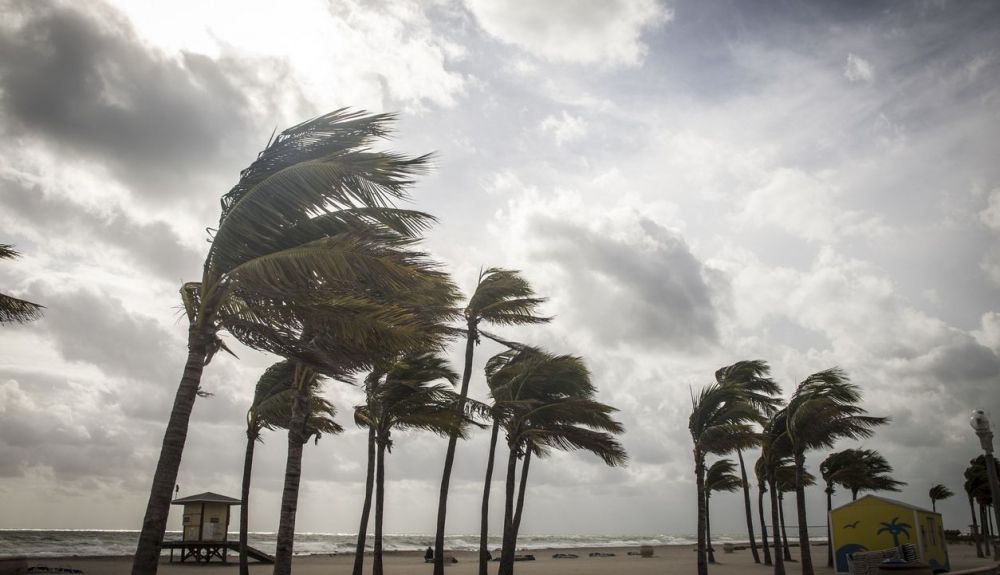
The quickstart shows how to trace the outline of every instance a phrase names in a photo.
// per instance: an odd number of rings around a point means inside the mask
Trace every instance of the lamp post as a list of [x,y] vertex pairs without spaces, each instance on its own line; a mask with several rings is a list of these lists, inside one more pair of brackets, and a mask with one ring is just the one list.
[[[989,418],[983,410],[974,410],[970,419],[970,425],[975,431],[980,440],[982,448],[985,452],[985,463],[994,510],[994,516],[1000,522],[1000,485],[998,485],[997,471],[994,463],[993,448],[993,434]],[[993,548],[994,561],[1000,560],[997,544],[994,541]]]

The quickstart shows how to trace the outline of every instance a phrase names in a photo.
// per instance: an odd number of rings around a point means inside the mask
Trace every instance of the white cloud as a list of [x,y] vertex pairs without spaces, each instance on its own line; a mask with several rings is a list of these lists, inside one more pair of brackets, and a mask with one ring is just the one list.
[[977,341],[984,346],[993,349],[996,353],[1000,354],[1000,312],[992,311],[986,313],[982,316],[979,330],[972,332]]
[[983,210],[979,212],[979,217],[982,222],[991,229],[1000,233],[1000,188],[995,188],[990,193],[987,200],[987,205]]
[[844,69],[844,75],[850,82],[870,82],[874,77],[874,67],[869,61],[859,56],[853,54],[849,54]]
[[765,184],[749,193],[739,219],[757,226],[773,226],[809,241],[834,242],[846,236],[874,236],[884,233],[885,228],[879,217],[865,214],[861,211],[845,209],[837,205],[836,201],[840,195],[840,190],[829,175],[813,175],[796,168],[779,168],[771,173]]
[[556,62],[634,66],[642,62],[648,50],[641,37],[646,30],[671,20],[674,14],[655,0],[549,0],[542,2],[526,2],[518,0],[466,0],[465,4],[485,31],[504,42],[516,45],[541,58]]
[[587,123],[582,117],[574,116],[563,110],[559,116],[551,115],[547,116],[541,123],[540,128],[543,133],[550,134],[554,139],[557,145],[561,146],[566,143],[578,140],[586,136],[588,129]]

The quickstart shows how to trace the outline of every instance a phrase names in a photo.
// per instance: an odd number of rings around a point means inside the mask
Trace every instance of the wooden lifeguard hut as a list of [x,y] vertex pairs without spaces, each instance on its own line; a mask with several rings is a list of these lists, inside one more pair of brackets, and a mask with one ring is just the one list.
[[[216,558],[227,564],[227,550],[239,551],[239,541],[228,541],[228,528],[230,521],[230,508],[235,505],[242,505],[240,500],[210,492],[198,494],[172,500],[172,505],[183,505],[183,529],[181,541],[165,541],[162,546],[171,550],[170,562],[173,562],[173,549],[180,549],[180,561],[184,562],[191,559],[197,562],[207,563]],[[258,561],[265,562],[274,562],[272,557],[248,546],[248,555]]]

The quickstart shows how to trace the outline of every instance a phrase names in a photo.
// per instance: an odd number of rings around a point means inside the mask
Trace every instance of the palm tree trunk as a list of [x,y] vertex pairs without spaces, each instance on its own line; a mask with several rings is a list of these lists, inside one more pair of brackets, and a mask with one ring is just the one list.
[[799,536],[801,571],[802,575],[814,575],[814,571],[811,557],[804,487],[804,453],[800,452],[795,454],[795,486],[797,517]]
[[288,449],[284,482],[276,543],[274,575],[291,575],[298,495],[300,483],[302,455],[306,437],[304,433],[311,391],[302,374],[307,369],[299,367],[297,370],[288,429]]
[[517,460],[517,446],[511,446],[508,462],[505,490],[505,506],[503,539],[499,570],[499,575],[512,575],[515,550],[514,542],[511,538],[513,529],[514,495]]
[[984,557],[981,544],[981,535],[975,511],[973,498],[970,494],[969,498],[969,502],[972,519],[973,537],[975,541],[977,552],[977,557],[982,558]]
[[706,554],[707,547],[706,540],[706,522],[707,512],[705,498],[705,479],[704,456],[697,447],[694,451],[696,480],[697,502],[697,530],[698,534],[697,553],[697,575],[707,575],[708,571],[708,566]]
[[749,491],[749,485],[746,474],[744,461],[741,450],[737,449],[737,453],[740,466],[743,488],[746,518],[751,550],[752,555],[755,563],[761,563],[758,551],[753,525],[752,514],[751,499]]
[[832,499],[833,485],[829,483],[826,490],[827,500],[827,515],[826,519],[827,535],[828,544],[827,545],[828,554],[827,561],[828,567],[833,567],[833,550],[832,533],[830,516],[832,509]]
[[249,575],[249,571],[247,551],[248,537],[249,499],[253,458],[255,445],[258,434],[248,427],[246,434],[247,442],[243,472],[241,495],[240,526],[239,539],[239,563],[240,575]]
[[932,511],[936,513],[936,500],[932,498]]
[[206,356],[206,346],[204,336],[196,325],[192,325],[189,330],[187,361],[178,388],[163,439],[160,454],[155,472],[132,567],[132,575],[156,575],[171,500],[185,443],[191,413],[198,391]]
[[532,453],[531,449],[528,448],[524,457],[521,470],[521,475],[517,500],[513,523],[512,539],[514,543],[515,548],[521,522],[524,505],[527,480]]
[[383,551],[382,546],[383,540],[384,492],[384,473],[385,445],[379,441],[377,452],[376,488],[375,503],[375,526],[373,552],[373,575],[383,575]]
[[785,570],[780,531],[780,509],[777,494],[776,483],[772,477],[768,477],[768,483],[770,494],[770,498],[772,521],[772,525],[774,544],[774,575],[785,575]]
[[369,426],[368,435],[368,441],[365,496],[361,517],[356,548],[356,551],[352,575],[362,575],[364,559],[364,555],[368,523],[371,510],[374,481],[376,452],[375,429],[373,426]]
[[852,493],[852,501],[856,501],[857,499],[858,493],[858,489],[854,488],[851,489]]
[[[448,444],[439,495],[439,503],[436,526],[433,575],[444,575],[444,564],[443,559],[448,495],[458,436],[451,433]],[[460,392],[460,397],[464,399],[468,394],[468,389],[472,371],[475,346],[478,335],[475,323],[469,321],[468,328],[464,367]]]
[[759,487],[758,500],[759,516],[761,527],[762,544],[764,557],[764,564],[768,566],[773,565],[768,540],[768,535],[766,525],[763,500],[764,496],[764,484],[760,482]]
[[709,564],[714,564],[715,562],[714,550],[712,546],[710,522],[710,493],[706,492],[705,497],[705,535],[706,541],[707,559]]
[[493,472],[495,461],[495,452],[500,424],[499,417],[495,417],[492,430],[486,473],[483,498],[482,502],[480,543],[479,554],[479,575],[488,575],[488,535],[489,501]]
[[792,560],[788,538],[783,510],[783,494],[779,493],[778,497],[779,509],[779,515],[781,531],[783,553],[785,561],[790,561]]

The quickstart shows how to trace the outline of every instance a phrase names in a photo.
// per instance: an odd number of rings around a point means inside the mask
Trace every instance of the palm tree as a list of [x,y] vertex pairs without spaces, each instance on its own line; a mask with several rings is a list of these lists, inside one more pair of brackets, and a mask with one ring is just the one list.
[[693,439],[698,510],[698,524],[697,575],[707,575],[707,564],[705,530],[706,525],[705,492],[705,455],[710,454],[723,455],[737,449],[752,447],[760,441],[760,436],[754,431],[754,425],[762,420],[760,412],[748,399],[748,392],[740,386],[713,383],[706,387],[696,396],[692,398],[692,411],[689,421],[689,430]]
[[764,557],[764,564],[768,566],[773,566],[768,539],[767,527],[764,508],[764,496],[767,491],[767,482],[764,457],[762,456],[757,459],[754,467],[756,480],[758,485],[758,508]]
[[[41,317],[43,306],[37,304],[0,293],[0,324],[9,323],[23,323],[37,319]],[[20,257],[20,253],[14,250],[13,246],[8,244],[0,244],[0,259],[15,259]]]
[[[759,409],[762,417],[767,418],[777,410],[782,401],[779,397],[781,390],[780,386],[768,377],[771,369],[764,360],[739,361],[732,365],[717,370],[715,376],[718,383],[724,385],[734,385],[742,388],[748,395],[748,400]],[[752,555],[756,564],[760,561],[753,525],[749,487],[745,465],[741,449],[736,449],[741,475],[744,498],[746,520]]]
[[[464,311],[466,326],[466,338],[465,361],[459,394],[461,398],[466,398],[471,377],[475,347],[480,341],[480,328],[483,323],[502,326],[537,324],[548,322],[550,318],[537,315],[537,309],[546,300],[536,295],[528,282],[517,271],[498,268],[489,268],[480,272],[477,285]],[[451,436],[448,442],[440,490],[438,512],[436,524],[433,575],[444,575],[444,538],[446,523],[448,495],[458,436]]]
[[974,502],[977,492],[985,481],[985,477],[977,476],[974,466],[970,465],[965,471],[965,480],[963,487],[967,494],[972,520],[972,529],[977,551],[977,558],[984,558],[982,543],[983,536],[979,529],[979,524]]
[[[291,414],[292,391],[291,386],[295,366],[290,361],[283,361],[270,366],[262,375],[257,384],[253,402],[247,414],[247,444],[243,471],[241,511],[240,516],[240,575],[247,575],[249,571],[247,552],[247,540],[249,516],[249,499],[252,467],[255,443],[261,440],[261,431],[288,427]],[[333,421],[335,410],[332,404],[314,394],[309,409],[306,422],[306,441],[314,435],[317,441],[323,433],[340,433],[343,429]],[[320,381],[317,379],[312,383],[318,387]]]
[[[791,562],[790,544],[787,534],[785,518],[783,511],[783,505],[784,493],[796,492],[796,472],[794,463],[792,458],[787,456],[780,459],[774,471],[779,513],[779,519],[782,541],[783,559]],[[815,484],[815,477],[807,471],[802,476],[803,485],[807,487]]]
[[[376,454],[376,428],[365,423],[364,419],[357,419],[357,408],[355,408],[356,414],[355,420],[360,426],[368,428],[365,496],[361,516],[352,575],[362,575],[363,569],[365,545],[374,489]],[[365,406],[370,409],[372,401],[372,394],[385,373],[377,370],[371,372],[365,379],[364,386],[366,401]]]
[[[906,484],[887,475],[892,472],[892,468],[882,455],[875,450],[865,449],[847,449],[830,455],[821,463],[820,470],[826,486],[825,490],[827,497],[827,538],[831,540],[831,527],[829,521],[829,513],[832,509],[832,496],[835,492],[835,485],[841,485],[851,491],[853,500],[857,500],[857,494],[861,491],[897,491]],[[832,548],[828,545],[828,566],[833,566]]]
[[[992,505],[992,495],[989,483],[985,455],[980,455],[970,461],[970,466],[964,471],[965,482],[964,487],[968,495],[973,514],[973,526],[974,530],[977,524],[973,499],[979,504],[979,518],[978,525],[981,526],[980,537],[983,543],[983,557],[990,552],[990,546],[992,542],[994,559],[1000,558],[1000,549],[995,541],[991,536],[991,528],[988,510]],[[1000,474],[1000,460],[992,456],[992,463]],[[977,540],[977,556],[979,552],[979,540]]]
[[734,474],[735,465],[730,459],[720,459],[707,468],[705,479],[706,538],[707,542],[708,562],[715,563],[714,551],[711,541],[710,516],[710,497],[713,492],[734,492],[743,486],[742,479]]
[[[172,494],[203,369],[224,345],[219,335],[223,329],[251,348],[268,351],[309,364],[338,365],[338,376],[369,367],[374,358],[368,348],[377,343],[402,345],[412,335],[399,328],[409,319],[404,309],[384,307],[384,297],[418,287],[434,275],[430,264],[411,248],[417,233],[433,220],[425,214],[393,208],[393,202],[403,198],[413,176],[426,168],[427,156],[413,158],[370,150],[374,140],[385,136],[394,116],[339,110],[288,129],[270,141],[253,164],[242,172],[240,180],[222,199],[222,213],[205,262],[201,281],[185,283],[180,292],[188,320],[188,355],[163,440],[133,564],[133,575],[151,575],[156,572]],[[324,325],[316,337],[303,337],[303,317]]]
[[945,486],[941,484],[938,484],[930,488],[929,492],[929,496],[932,502],[932,510],[936,513],[936,502],[939,500],[943,500],[951,497],[955,494]]
[[788,438],[791,445],[796,477],[795,486],[802,575],[813,575],[804,490],[805,454],[808,450],[831,447],[841,438],[858,439],[870,437],[875,427],[887,422],[888,418],[868,416],[866,411],[859,405],[861,398],[860,388],[850,382],[846,374],[838,368],[832,368],[810,375],[799,384],[788,404],[786,421]]
[[460,397],[445,384],[432,384],[434,380],[444,379],[453,387],[459,376],[448,368],[445,361],[431,352],[420,352],[406,357],[391,368],[383,381],[372,390],[365,405],[355,406],[355,421],[360,425],[374,428],[377,447],[375,487],[375,535],[373,549],[373,575],[383,575],[382,550],[384,502],[385,453],[393,448],[392,432],[415,429],[429,431],[445,437],[456,435],[464,438],[468,424],[473,423],[472,413],[485,411],[485,406]]
[[[532,457],[545,457],[553,450],[582,450],[595,454],[608,466],[620,466],[626,463],[628,454],[614,436],[623,433],[622,425],[610,417],[617,409],[592,399],[596,390],[590,380],[590,375],[580,358],[572,356],[542,356],[539,368],[508,382],[505,390],[496,388],[491,391],[495,397],[509,398],[510,402],[503,424],[506,430],[509,452],[506,483],[504,534],[499,571],[500,575],[512,575],[516,543],[523,513],[529,468]],[[517,460],[523,458],[517,500],[515,506],[515,479],[517,471]]]

